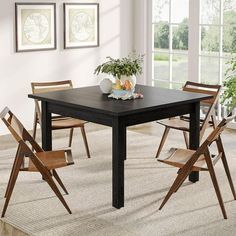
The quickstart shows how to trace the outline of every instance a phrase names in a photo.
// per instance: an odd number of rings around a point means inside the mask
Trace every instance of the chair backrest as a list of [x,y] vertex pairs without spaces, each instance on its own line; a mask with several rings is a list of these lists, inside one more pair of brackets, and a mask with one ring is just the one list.
[[[63,81],[47,82],[33,82],[31,83],[32,91],[33,94],[44,93],[48,92],[64,90],[73,88],[73,85],[71,80],[67,80]],[[41,124],[41,114],[40,103],[36,98],[35,101],[35,111],[38,122]]]
[[26,143],[27,140],[32,146],[33,148],[36,152],[42,152],[43,150],[39,145],[33,138],[18,119],[10,110],[8,107],[5,107],[1,113],[0,112],[0,117],[11,133],[15,139],[19,144],[19,145],[23,145],[26,149],[32,151]]
[[201,145],[198,150],[199,154],[198,152],[199,155],[204,154],[205,154],[206,150],[209,150],[210,145],[214,142],[216,142],[218,148],[222,146],[221,150],[218,149],[219,153],[224,151],[223,148],[222,142],[220,136],[223,131],[224,131],[228,124],[230,122],[235,119],[236,115],[234,112],[234,114],[230,113],[229,115],[220,122],[208,136],[204,142]]
[[214,104],[217,99],[218,98],[219,98],[221,87],[221,85],[212,85],[199,83],[188,81],[187,81],[183,87],[183,91],[186,91],[195,93],[199,93],[203,94],[212,95],[213,97],[213,98],[206,100],[204,100],[200,103],[205,104]]
[[223,119],[211,133],[211,134],[207,137],[206,142],[208,142],[210,146],[211,144],[211,143],[215,141],[217,142],[221,134],[227,126],[229,122],[230,122],[235,119],[236,115],[236,113],[232,114],[232,111],[227,117]]
[[200,139],[201,139],[205,131],[206,127],[207,127],[212,116],[213,116],[214,119],[215,113],[215,108],[219,98],[220,97],[221,87],[220,85],[210,85],[193,82],[187,81],[183,88],[183,91],[186,91],[195,93],[199,93],[213,96],[213,98],[207,100],[203,100],[201,103],[201,106],[207,106],[208,108],[204,119],[201,126]]

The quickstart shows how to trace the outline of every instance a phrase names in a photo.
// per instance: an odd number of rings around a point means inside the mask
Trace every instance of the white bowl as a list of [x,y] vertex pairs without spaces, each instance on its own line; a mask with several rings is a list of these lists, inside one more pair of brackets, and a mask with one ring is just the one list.
[[134,93],[134,89],[130,90],[124,90],[120,89],[122,90],[113,89],[112,92],[115,96],[122,97],[127,95],[131,95],[130,96]]

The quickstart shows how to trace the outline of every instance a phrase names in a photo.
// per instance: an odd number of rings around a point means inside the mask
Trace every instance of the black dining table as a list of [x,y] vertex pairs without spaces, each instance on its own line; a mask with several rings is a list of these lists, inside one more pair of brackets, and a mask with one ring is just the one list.
[[[190,149],[196,150],[199,146],[200,118],[200,101],[208,99],[212,97],[207,95],[147,86],[141,85],[136,85],[136,91],[140,91],[143,95],[143,99],[125,100],[118,100],[110,98],[101,92],[99,86],[94,86],[77,88],[66,90],[56,91],[39,94],[31,94],[27,97],[41,101],[42,115],[42,146],[45,151],[52,150],[52,133],[51,120],[52,114],[57,114],[77,118],[88,121],[112,127],[112,205],[118,209],[124,206],[124,164],[126,157],[126,130],[128,126],[135,125],[171,117],[190,114],[190,132],[189,139]],[[199,180],[199,172],[192,172],[189,177],[190,181],[195,182]]]

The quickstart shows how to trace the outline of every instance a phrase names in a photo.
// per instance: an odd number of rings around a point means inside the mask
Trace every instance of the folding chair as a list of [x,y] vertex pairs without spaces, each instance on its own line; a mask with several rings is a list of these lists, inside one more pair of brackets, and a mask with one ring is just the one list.
[[[76,119],[69,117],[65,117],[56,115],[58,116],[52,116],[52,130],[66,129],[70,129],[69,141],[69,145],[67,146],[71,147],[72,143],[74,128],[80,128],[84,143],[88,159],[89,157],[90,159],[90,153],[87,140],[85,129],[85,124],[89,122],[78,119]],[[46,82],[32,82],[31,85],[33,94],[41,93],[64,90],[73,88],[72,81],[70,80],[64,80],[66,81]],[[34,117],[33,132],[33,136],[34,140],[36,137],[37,125],[38,123],[41,127],[41,114],[40,103],[39,101],[35,99],[35,110]]]
[[[234,199],[236,200],[236,196],[234,187],[230,173],[225,153],[220,135],[226,127],[228,123],[234,119],[236,115],[231,114],[226,118],[224,118],[208,137],[196,151],[192,150],[182,149],[171,149],[168,155],[164,158],[158,158],[158,161],[162,162],[169,165],[174,166],[179,168],[178,174],[175,180],[166,196],[163,201],[159,209],[161,210],[173,193],[177,192],[179,188],[188,176],[192,171],[209,171],[215,190],[222,212],[224,218],[227,219],[227,217],[222,198],[216,177],[214,166],[220,158],[221,159],[227,176]],[[215,142],[217,144],[218,155],[212,155],[209,149],[210,145]]]
[[[210,125],[216,126],[215,107],[218,101],[220,94],[221,86],[219,85],[209,85],[203,84],[187,81],[183,88],[183,91],[186,91],[195,93],[199,93],[211,95],[214,97],[212,99],[204,100],[200,103],[202,110],[203,108],[206,114],[204,118],[200,120],[200,142],[202,138],[207,127]],[[172,129],[179,130],[183,132],[184,138],[187,148],[189,147],[188,140],[188,133],[190,132],[189,125],[189,117],[185,116],[179,116],[181,117],[176,117],[159,121],[157,123],[161,124],[161,125],[165,126],[165,129],[160,143],[156,154],[156,158],[158,158],[161,152],[165,142],[171,128]]]
[[[71,211],[59,190],[52,177],[54,177],[67,195],[68,193],[64,185],[58,175],[55,169],[59,168],[74,164],[70,150],[48,151],[44,151],[28,132],[14,114],[7,107],[0,113],[0,117],[18,143],[18,147],[14,162],[10,176],[5,195],[6,199],[2,213],[2,217],[4,217],[16,182],[20,170],[21,171],[40,172],[42,176],[54,192],[66,209],[71,215]],[[26,159],[28,159],[28,163],[26,163]]]

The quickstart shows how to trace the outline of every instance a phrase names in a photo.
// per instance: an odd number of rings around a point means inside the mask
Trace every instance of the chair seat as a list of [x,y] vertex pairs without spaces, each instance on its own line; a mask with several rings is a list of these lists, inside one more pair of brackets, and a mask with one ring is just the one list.
[[[74,164],[74,162],[68,162],[64,150],[59,150],[61,151],[53,151],[39,152],[35,153],[36,155],[49,170],[60,168],[65,166]],[[30,159],[29,160],[28,171],[38,171],[38,170]]]
[[[191,157],[196,151],[196,150],[183,149],[171,148],[167,154],[165,155],[161,155],[160,158],[156,159],[159,161],[175,167],[182,168],[185,164]],[[205,160],[205,159],[204,155],[200,155],[197,162],[194,165],[192,170],[195,171],[200,171],[208,170]]]
[[88,122],[86,121],[85,121],[78,119],[64,117],[62,118],[56,118],[52,120],[52,129],[63,129],[79,127],[83,126],[83,125]]
[[181,130],[185,131],[189,131],[189,121],[185,120],[183,120],[179,118],[175,117],[177,118],[166,119],[159,121],[156,122],[158,123],[165,126],[169,128]]

